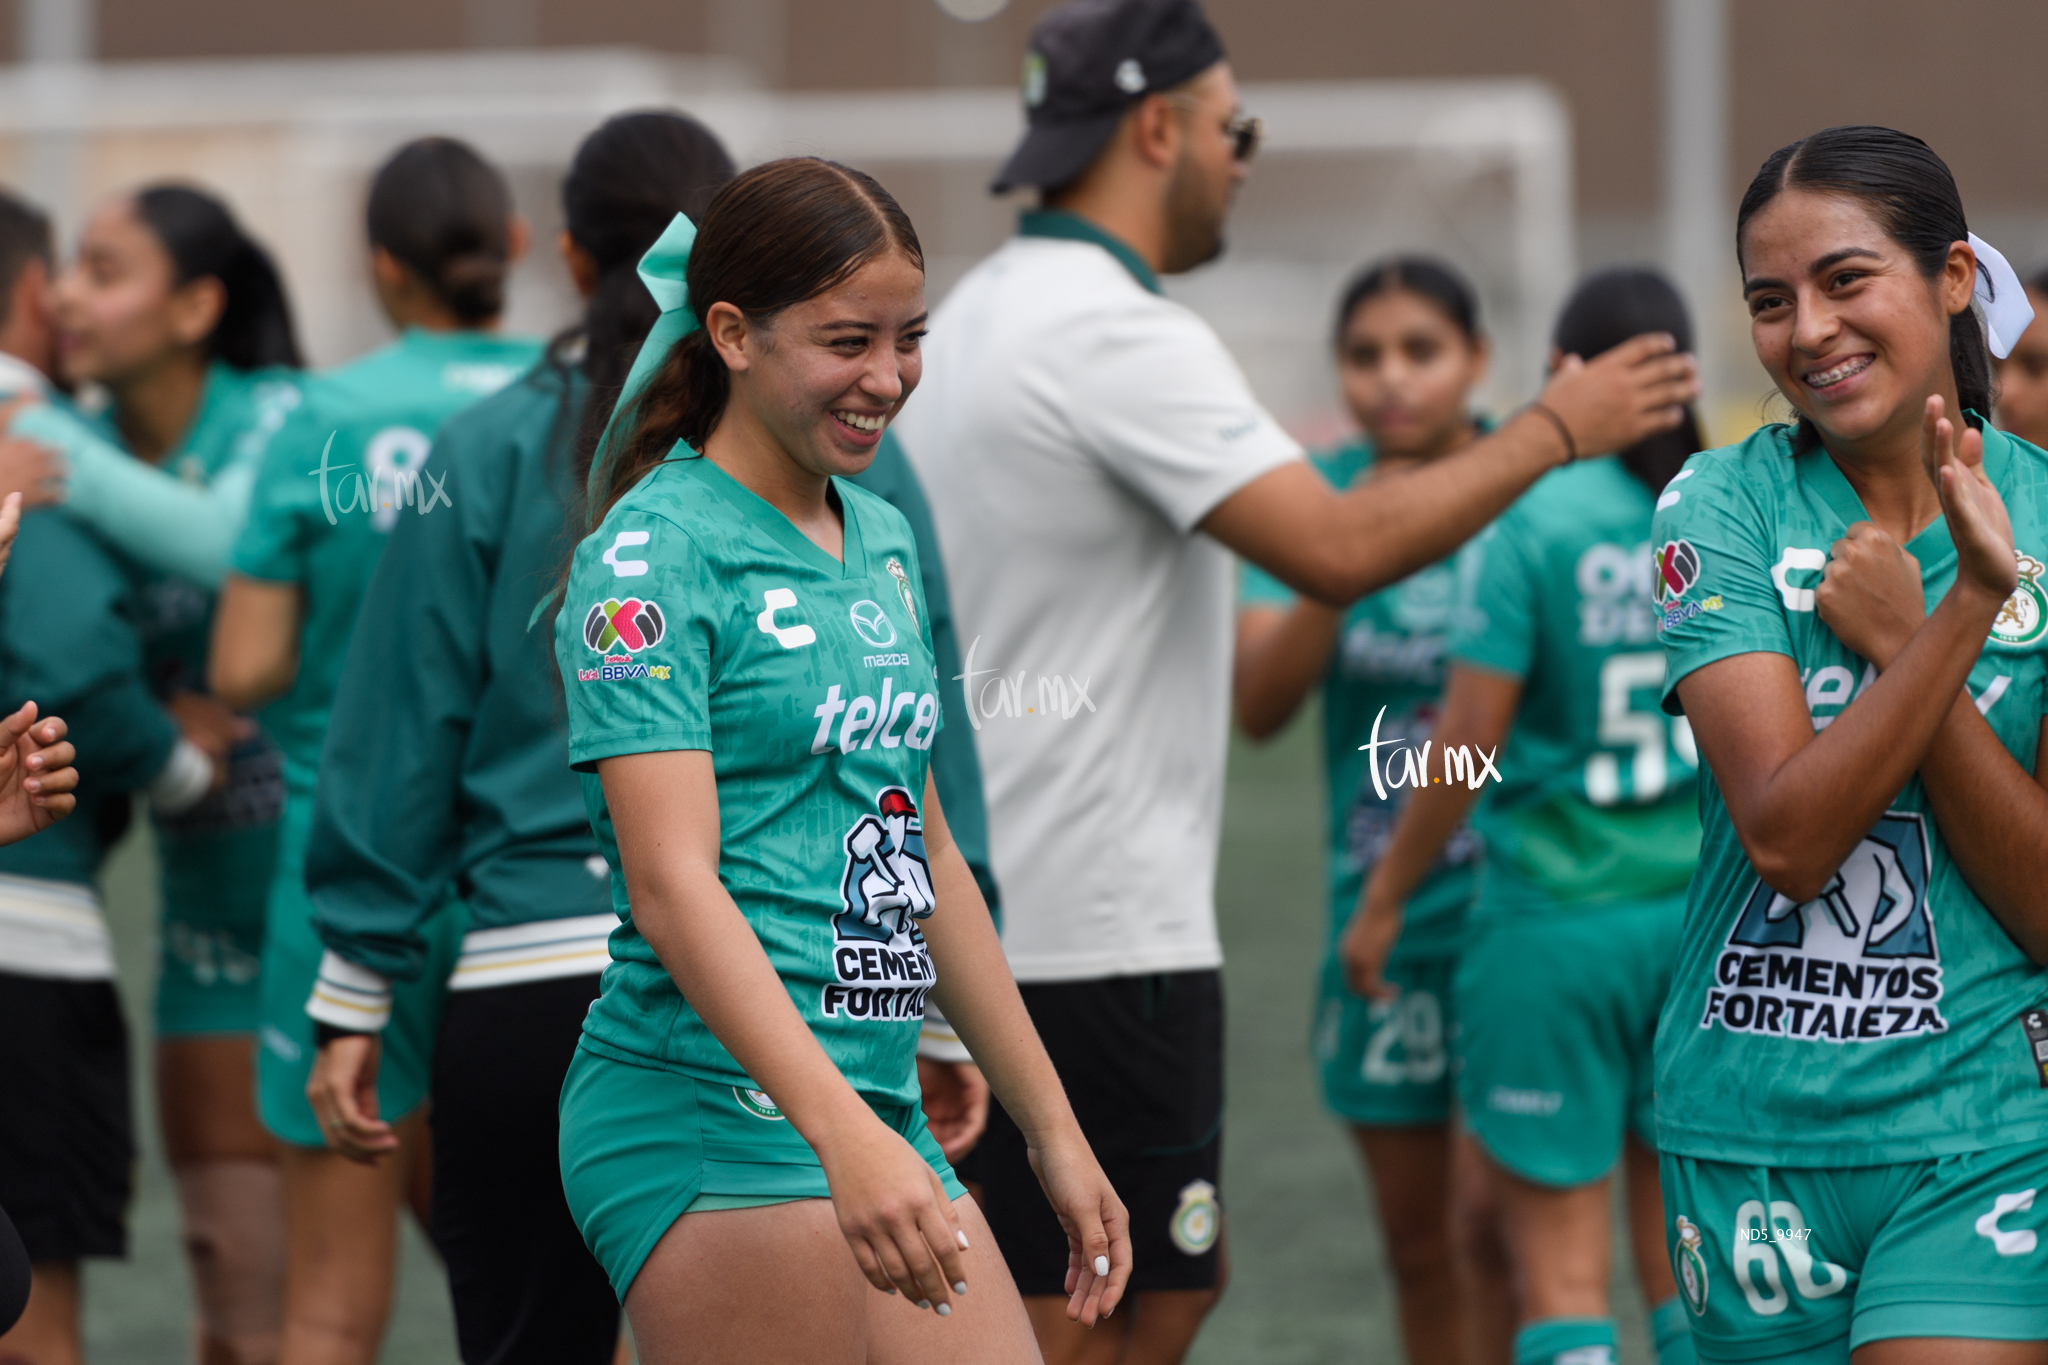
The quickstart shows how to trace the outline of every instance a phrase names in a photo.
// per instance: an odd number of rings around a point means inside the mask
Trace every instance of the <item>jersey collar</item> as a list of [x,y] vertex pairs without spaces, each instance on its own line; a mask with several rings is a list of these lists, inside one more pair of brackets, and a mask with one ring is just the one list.
[[[1806,462],[1806,476],[1819,494],[1846,525],[1870,519],[1857,493],[1828,452],[1816,441],[1796,458]],[[1973,410],[1965,410],[1966,422],[1980,430],[1983,441],[1983,466],[1987,477],[2002,496],[2006,495],[2006,477],[2012,461],[2011,437],[1991,425]],[[1956,555],[1945,517],[1938,517],[1903,547],[1930,573],[1947,564]]]
[[1040,209],[1026,211],[1020,215],[1018,236],[1087,242],[1101,247],[1122,264],[1143,288],[1156,295],[1164,294],[1157,275],[1129,244],[1081,216],[1065,210]]
[[693,455],[675,461],[777,543],[808,566],[830,578],[852,580],[868,576],[864,540],[854,498],[847,495],[847,482],[834,477],[833,483],[842,509],[844,561],[836,560],[796,528],[783,513],[705,457]]

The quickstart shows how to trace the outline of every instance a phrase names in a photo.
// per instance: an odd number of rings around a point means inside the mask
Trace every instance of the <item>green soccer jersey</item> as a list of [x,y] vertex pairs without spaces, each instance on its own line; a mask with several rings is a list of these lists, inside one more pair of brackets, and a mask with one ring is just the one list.
[[[1353,604],[1344,617],[1339,640],[1324,673],[1322,720],[1328,827],[1329,936],[1333,944],[1353,914],[1364,878],[1388,847],[1411,788],[1373,781],[1366,747],[1378,735],[1382,770],[1391,759],[1398,776],[1399,760],[1390,739],[1418,748],[1431,735],[1444,682],[1445,658],[1460,575],[1476,568],[1475,545]],[[1440,956],[1457,948],[1473,891],[1479,845],[1469,827],[1459,827],[1406,904],[1397,955]],[[1355,442],[1310,457],[1316,468],[1338,489],[1346,489],[1369,470],[1374,456],[1369,445]],[[1246,564],[1240,579],[1240,603],[1286,609],[1294,605],[1294,594],[1270,574]]]
[[[2048,1095],[2021,1016],[2048,1001],[2048,979],[1992,917],[1951,860],[1917,777],[1906,786],[1813,902],[1795,905],[1763,883],[1748,861],[1711,773],[1702,787],[1703,857],[1689,896],[1680,955],[1658,1033],[1657,1077],[1659,1146],[1695,1158],[1795,1166],[1852,1166],[1912,1160],[2039,1139],[2048,1134]],[[1815,730],[1825,728],[1876,676],[1839,641],[1815,612],[1815,592],[1832,546],[1865,512],[1850,483],[1817,443],[1796,451],[1791,426],[1767,426],[1739,445],[1696,455],[1662,498],[1655,525],[1668,688],[1701,666],[1743,653],[1782,653],[1797,665]],[[2002,743],[2024,768],[2035,767],[2048,676],[2048,452],[1986,427],[1983,467],[2006,501],[2020,554],[2021,580],[1969,675],[1968,690]],[[1957,559],[1945,522],[1938,519],[1905,547],[1919,560],[1930,610],[1954,581]]]
[[682,996],[635,925],[596,760],[640,752],[704,749],[712,755],[721,815],[721,876],[805,1020],[847,1080],[873,1103],[917,1104],[914,1052],[933,967],[917,922],[934,909],[920,815],[931,747],[942,717],[914,538],[902,515],[847,480],[833,481],[844,514],[844,562],[830,558],[775,509],[704,458],[680,458],[662,465],[640,482],[577,549],[554,643],[568,701],[571,761],[582,775],[585,804],[608,862],[618,917],[601,996],[584,1022],[586,1048],[741,1088],[756,1088]]
[[[1486,851],[1474,918],[1672,896],[1686,888],[1698,858],[1697,761],[1689,728],[1658,711],[1665,662],[1657,644],[1649,533],[1654,500],[1645,486],[1611,458],[1574,464],[1544,477],[1481,536],[1482,565],[1460,605],[1450,655],[1458,663],[1521,680],[1522,694],[1513,727],[1495,756],[1500,782],[1488,786],[1473,819]],[[1429,775],[1442,779],[1441,758]]]
[[434,431],[452,414],[518,378],[539,358],[540,342],[482,332],[408,330],[393,344],[307,382],[304,400],[269,445],[232,563],[236,571],[254,579],[298,585],[305,597],[297,669],[291,689],[266,710],[262,720],[284,753],[286,783],[293,800],[311,800],[329,711],[365,587],[390,530],[401,515],[429,515],[463,496],[428,459]]

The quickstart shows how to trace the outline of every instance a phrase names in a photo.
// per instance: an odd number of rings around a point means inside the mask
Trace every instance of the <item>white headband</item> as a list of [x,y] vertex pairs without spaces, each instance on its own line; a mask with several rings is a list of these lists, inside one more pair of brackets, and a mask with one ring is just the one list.
[[2000,359],[2007,357],[2035,316],[2025,288],[2003,254],[1975,234],[1969,233],[1968,242],[1976,256],[1978,266],[1973,293],[1983,315],[1990,351]]

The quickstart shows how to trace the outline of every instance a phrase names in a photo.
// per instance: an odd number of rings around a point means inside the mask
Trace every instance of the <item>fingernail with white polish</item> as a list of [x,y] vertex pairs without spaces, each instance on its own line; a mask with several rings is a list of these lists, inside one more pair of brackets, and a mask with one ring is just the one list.
[[938,1315],[943,1317],[951,1315],[951,1308],[949,1304],[942,1303],[937,1306],[936,1311]]
[[961,1250],[969,1249],[969,1239],[963,1230],[956,1230],[956,1238]]
[[955,1281],[952,1287],[954,1292],[964,1295],[967,1291],[967,1285],[965,1281]]
[[1110,1266],[1109,1258],[1099,1254],[1094,1261],[1094,1272],[1099,1277],[1106,1277],[1109,1272]]

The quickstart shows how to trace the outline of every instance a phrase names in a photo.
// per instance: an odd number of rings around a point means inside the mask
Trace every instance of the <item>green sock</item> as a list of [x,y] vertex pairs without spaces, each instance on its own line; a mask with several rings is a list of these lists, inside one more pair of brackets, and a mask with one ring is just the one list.
[[1514,1365],[1615,1365],[1617,1340],[1615,1323],[1612,1318],[1551,1318],[1530,1323],[1518,1332],[1514,1345]]
[[1682,1297],[1674,1296],[1653,1309],[1650,1315],[1650,1325],[1655,1345],[1658,1365],[1696,1365],[1697,1357],[1690,1333],[1690,1320]]

